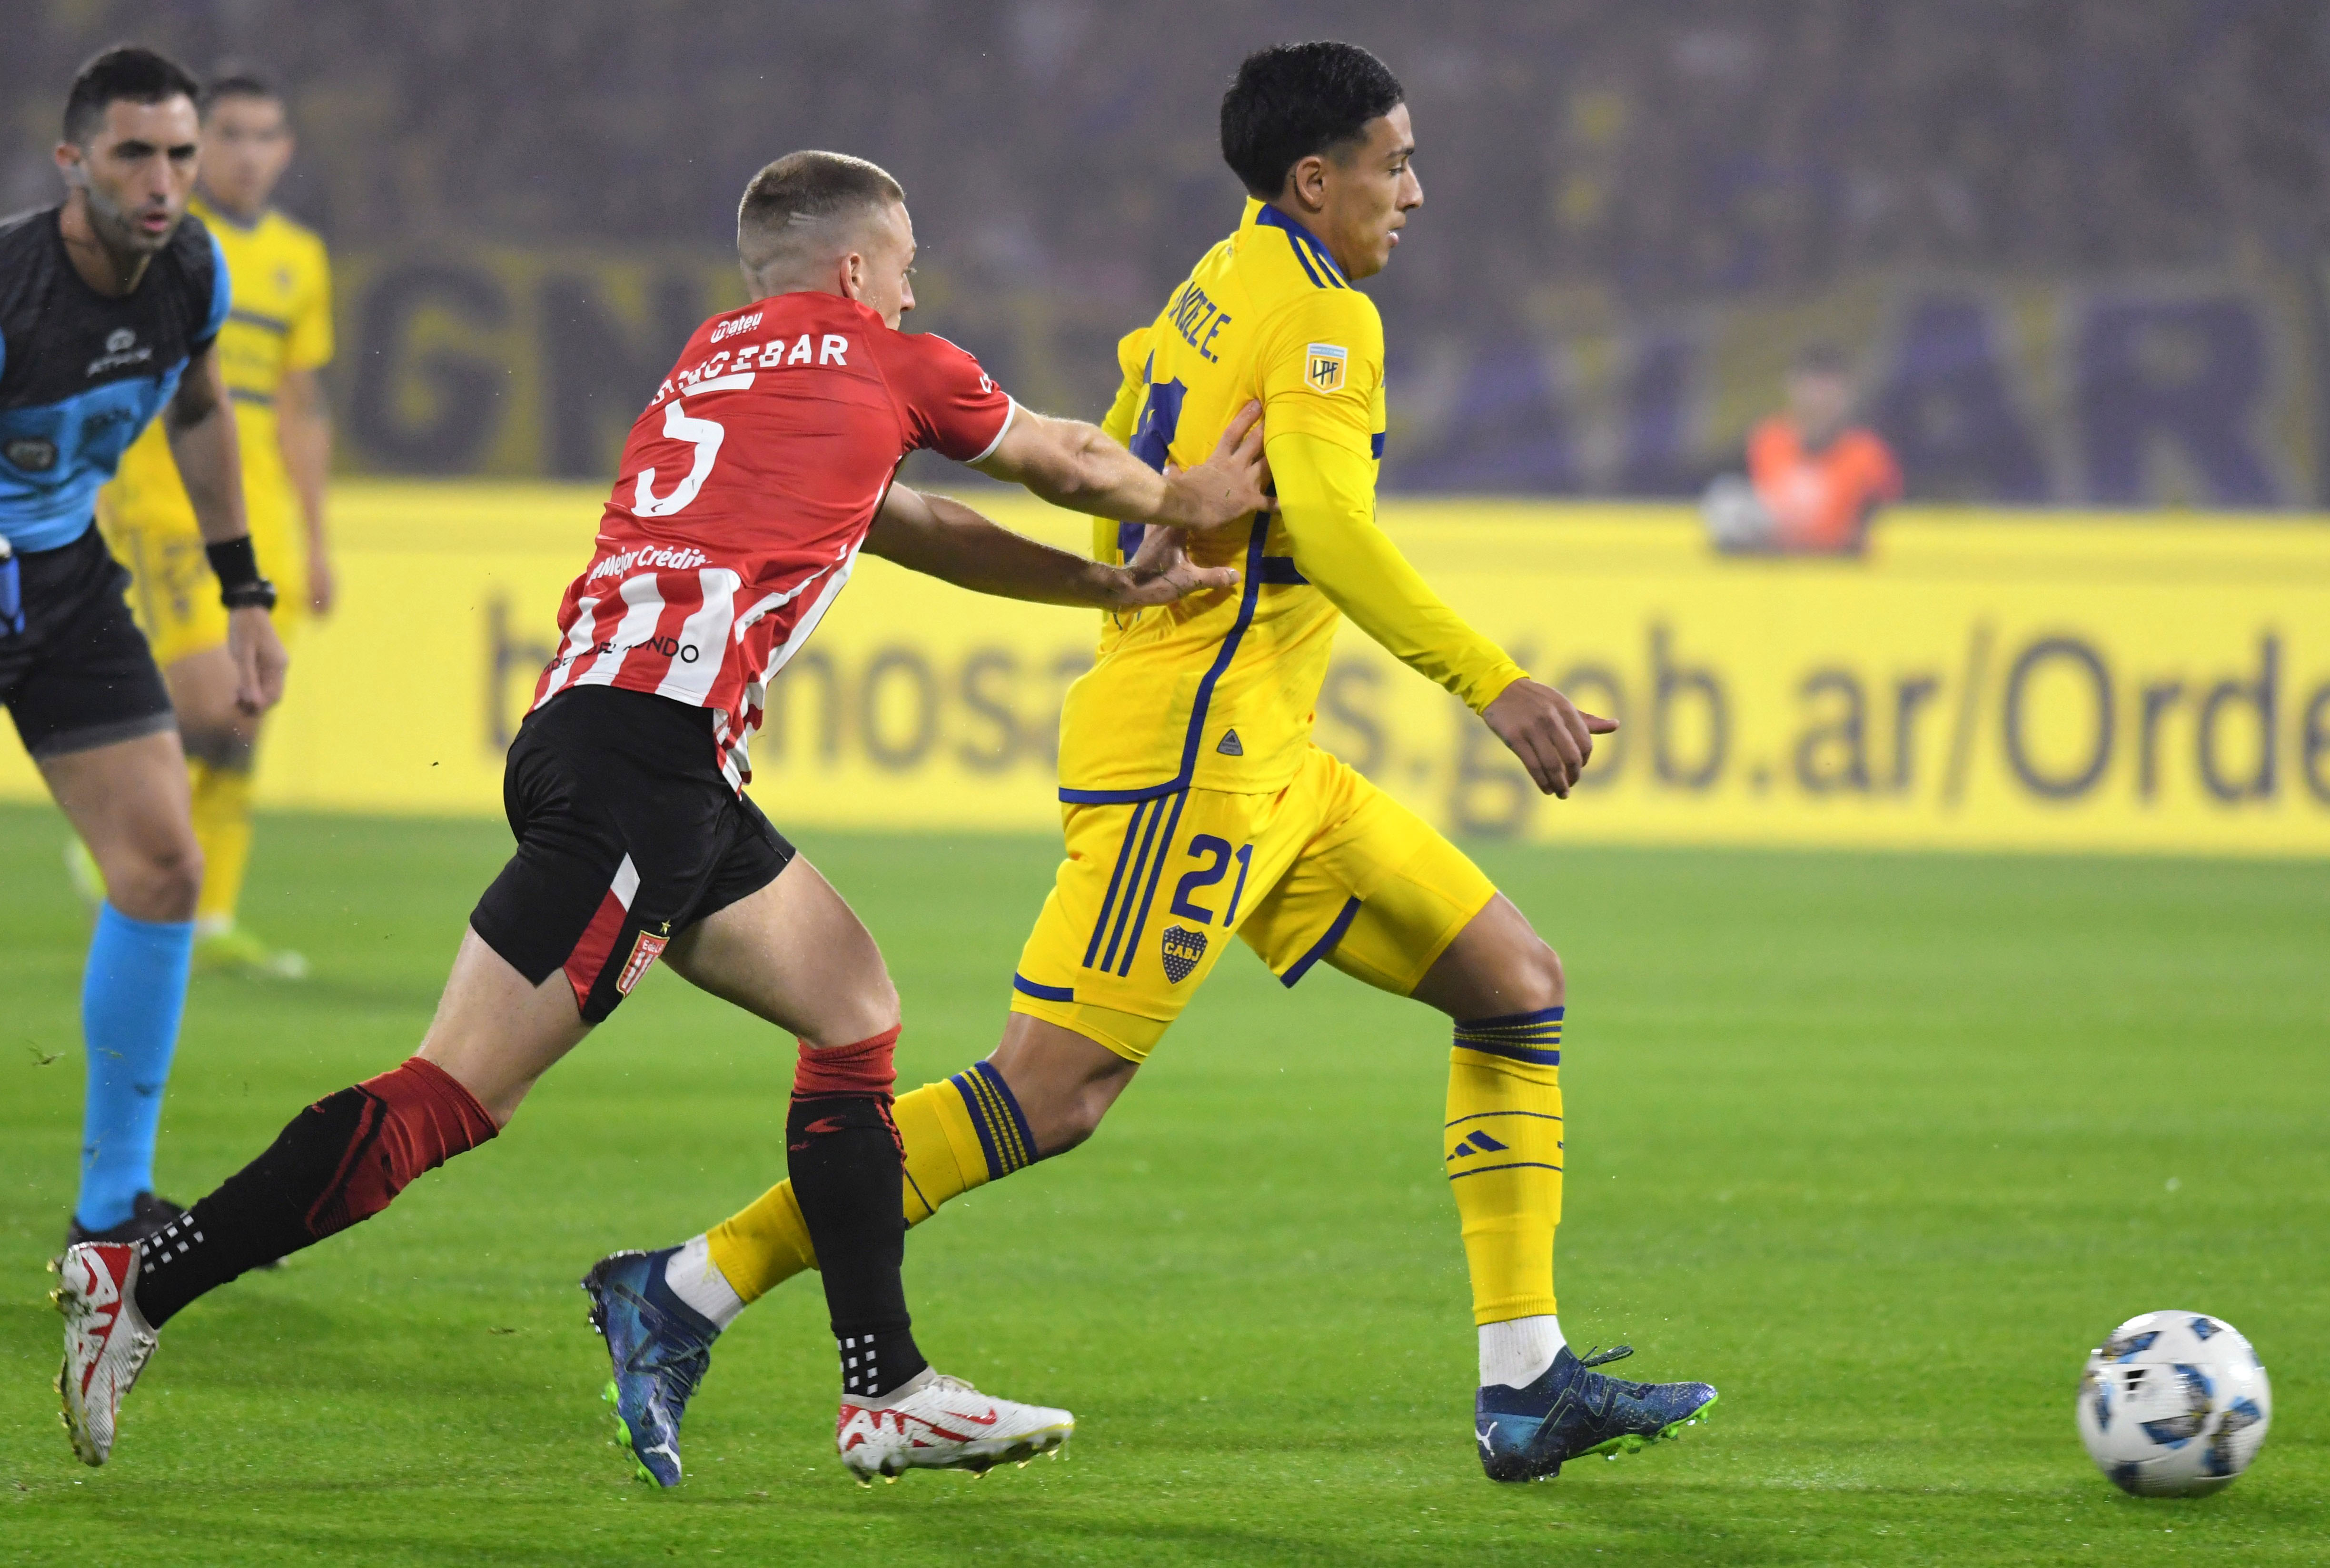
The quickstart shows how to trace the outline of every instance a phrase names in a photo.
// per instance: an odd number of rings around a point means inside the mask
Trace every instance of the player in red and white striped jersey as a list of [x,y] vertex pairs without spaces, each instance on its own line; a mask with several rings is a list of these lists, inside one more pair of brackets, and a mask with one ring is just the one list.
[[861,299],[807,290],[770,297],[700,326],[630,434],[589,565],[567,591],[558,615],[563,644],[536,687],[536,708],[566,689],[607,684],[712,708],[723,768],[737,784],[751,776],[745,740],[760,720],[766,685],[809,636],[846,583],[905,455],[926,448],[973,465],[993,458],[1014,422],[1015,404],[968,354],[936,335],[905,335]]
[[[883,1466],[985,1465],[1058,1446],[1071,1425],[1067,1413],[993,1401],[930,1370],[914,1347],[897,1271],[904,1244],[898,1145],[888,1111],[900,1005],[876,944],[838,894],[741,794],[767,683],[810,635],[864,550],[981,592],[1060,604],[1127,608],[1235,584],[1235,572],[1190,565],[1173,530],[1217,527],[1270,508],[1256,408],[1198,469],[1160,475],[1093,427],[1019,409],[963,351],[938,337],[902,334],[915,242],[901,190],[874,165],[829,153],[798,153],[756,175],[739,208],[739,252],[754,302],[701,326],[632,430],[589,563],[561,604],[562,642],[508,755],[505,796],[517,851],[474,911],[437,1014],[417,1054],[395,1069],[316,1101],[259,1158],[146,1244],[73,1249],[65,1261],[67,1421],[90,1463],[109,1452],[114,1412],[161,1324],[202,1292],[380,1212],[413,1177],[497,1135],[539,1076],[610,1013],[659,957],[691,982],[797,1035],[800,1051],[787,1138],[791,1174],[822,1264],[851,1411],[896,1411],[883,1429],[914,1433]],[[635,1330],[697,1324],[685,1285],[613,1258],[592,1271],[593,1314],[616,1352],[625,1440],[653,1480],[677,1482],[676,1421],[704,1360],[631,1365]],[[1004,531],[960,504],[895,485],[898,462],[927,448],[1077,510],[1163,526],[1129,567],[1104,566]]]

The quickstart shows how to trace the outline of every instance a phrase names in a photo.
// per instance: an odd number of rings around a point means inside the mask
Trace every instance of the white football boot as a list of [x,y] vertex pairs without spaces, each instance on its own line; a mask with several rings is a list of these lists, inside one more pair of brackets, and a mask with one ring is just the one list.
[[1004,1461],[1024,1464],[1039,1454],[1056,1453],[1074,1431],[1074,1417],[1069,1411],[990,1398],[959,1378],[927,1372],[877,1406],[845,1401],[839,1405],[836,1440],[841,1459],[864,1486],[877,1475],[891,1480],[913,1468],[964,1469],[980,1473]]
[[63,1282],[51,1296],[64,1318],[64,1359],[55,1385],[62,1402],[62,1418],[77,1456],[92,1468],[106,1463],[113,1445],[119,1402],[134,1384],[155,1347],[157,1335],[144,1320],[134,1299],[141,1257],[137,1244],[90,1241],[70,1247],[57,1266]]

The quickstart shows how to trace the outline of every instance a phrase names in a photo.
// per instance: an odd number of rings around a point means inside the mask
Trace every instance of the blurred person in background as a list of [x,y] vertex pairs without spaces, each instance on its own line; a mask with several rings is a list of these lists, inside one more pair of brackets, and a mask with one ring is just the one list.
[[[273,622],[288,647],[307,614],[327,614],[335,594],[324,523],[332,428],[317,373],[333,355],[329,266],[321,239],[268,204],[295,150],[284,98],[268,80],[240,71],[218,77],[202,95],[199,187],[188,205],[218,241],[231,275],[233,306],[219,336],[219,354],[240,438],[242,488],[256,551],[279,589]],[[251,796],[260,717],[237,707],[225,617],[184,482],[158,425],[132,445],[98,503],[104,537],[132,574],[131,606],[164,671],[179,719],[192,788],[193,819],[206,870],[195,912],[195,965],[297,980],[308,972],[303,955],[270,946],[236,919],[252,841]],[[77,843],[71,855],[84,896],[99,897],[94,863]]]
[[1702,509],[1719,546],[1727,550],[1831,555],[1858,554],[1865,546],[1868,527],[1880,505],[1900,499],[1901,473],[1890,450],[1874,431],[1849,423],[1856,400],[1856,385],[1844,353],[1830,344],[1814,344],[1799,354],[1785,378],[1785,408],[1757,424],[1747,442],[1748,479],[1726,475],[1710,487]]

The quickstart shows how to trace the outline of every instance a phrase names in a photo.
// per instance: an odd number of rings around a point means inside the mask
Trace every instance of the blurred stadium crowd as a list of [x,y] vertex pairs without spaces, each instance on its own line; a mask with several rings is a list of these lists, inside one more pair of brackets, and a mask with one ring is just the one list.
[[1807,341],[1841,343],[1914,495],[2062,503],[2320,507],[2329,496],[2330,10],[2315,0],[1531,0],[1526,4],[1228,4],[1209,0],[857,0],[849,5],[485,0],[209,0],[164,6],[50,0],[0,57],[10,128],[0,185],[11,209],[51,199],[54,103],[75,62],[102,43],[134,35],[205,68],[233,59],[281,77],[305,139],[284,204],[322,229],[344,261],[349,462],[397,470],[596,473],[685,324],[727,300],[730,214],[750,171],[795,145],[827,145],[878,158],[905,182],[924,246],[924,325],[964,338],[1026,398],[1095,413],[1113,386],[1113,343],[1235,219],[1236,195],[1214,143],[1218,91],[1242,52],[1276,37],[1341,35],[1372,47],[1404,78],[1416,109],[1427,205],[1392,270],[1376,284],[1394,355],[1390,484],[1456,490],[1687,494],[1728,462]]

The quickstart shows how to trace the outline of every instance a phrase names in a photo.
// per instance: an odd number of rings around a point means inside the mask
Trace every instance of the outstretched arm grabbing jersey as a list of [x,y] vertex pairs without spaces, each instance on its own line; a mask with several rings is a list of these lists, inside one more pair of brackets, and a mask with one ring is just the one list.
[[1064,508],[1171,527],[1200,530],[1249,518],[1270,508],[1261,404],[1250,404],[1231,422],[1209,461],[1183,472],[1155,471],[1119,443],[1122,432],[1018,409],[993,452],[971,465],[994,478],[1021,484],[1042,499]]
[[894,485],[866,540],[866,552],[974,592],[1040,603],[1115,609],[1164,604],[1200,591],[1236,588],[1240,575],[1232,568],[1196,566],[1189,561],[1174,529],[1157,527],[1133,559],[1123,566],[1107,565],[1007,530],[959,501]]
[[[1107,565],[1009,532],[958,501],[893,485],[864,546],[878,556],[972,591],[1037,603],[1119,610],[1165,604],[1199,591],[1236,588],[1241,579],[1234,568],[1197,566],[1187,559],[1179,532],[1170,526],[1157,527],[1124,566]],[[1082,470],[1098,481],[1095,491],[1126,504],[1129,515],[1154,515],[1189,500],[1201,508],[1250,502],[1266,481],[1257,403],[1232,421],[1208,462],[1185,473],[1171,465],[1160,476],[1119,445],[1118,432],[1015,412],[997,452],[1011,448],[1014,432],[1027,436],[1015,456],[1024,470],[1058,475]]]

